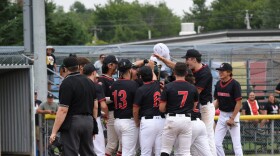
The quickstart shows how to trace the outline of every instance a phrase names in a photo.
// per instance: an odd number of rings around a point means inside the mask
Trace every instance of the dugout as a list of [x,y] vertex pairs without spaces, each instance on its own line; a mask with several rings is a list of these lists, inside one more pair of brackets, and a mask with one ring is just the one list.
[[1,122],[0,133],[1,133],[0,138],[0,151],[2,156],[9,155],[35,155],[35,144],[34,119],[34,98],[33,67],[29,65],[6,65],[0,64],[0,118]]

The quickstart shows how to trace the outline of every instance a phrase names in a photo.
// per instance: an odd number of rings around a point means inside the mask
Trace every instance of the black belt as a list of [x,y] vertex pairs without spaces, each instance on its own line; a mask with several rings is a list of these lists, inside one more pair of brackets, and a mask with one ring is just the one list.
[[191,114],[189,113],[168,113],[169,116],[176,116],[176,114],[183,114],[187,117],[191,117]]
[[[153,116],[142,116],[146,119],[153,119],[155,117]],[[165,115],[161,115],[160,114],[161,118],[165,118]]]
[[134,119],[131,117],[117,117],[114,119]]

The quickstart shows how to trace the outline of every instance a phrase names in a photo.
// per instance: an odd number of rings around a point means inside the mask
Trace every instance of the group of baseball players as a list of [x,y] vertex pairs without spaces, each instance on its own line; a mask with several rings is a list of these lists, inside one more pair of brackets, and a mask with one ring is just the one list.
[[[222,143],[228,129],[232,138],[235,155],[243,156],[240,138],[239,112],[241,105],[241,91],[239,83],[232,78],[232,66],[227,63],[222,63],[220,67],[216,69],[219,73],[220,79],[215,86],[214,97],[215,101],[212,101],[212,88],[213,78],[209,67],[201,62],[201,53],[194,49],[187,50],[186,55],[181,58],[185,58],[185,63],[181,62],[174,63],[170,59],[162,54],[169,56],[169,50],[165,44],[157,44],[154,49],[158,51],[152,54],[153,60],[141,60],[133,63],[126,59],[117,60],[115,56],[109,55],[104,59],[102,67],[102,75],[96,76],[96,68],[90,63],[78,59],[80,72],[85,75],[95,83],[96,99],[93,114],[99,132],[93,138],[94,151],[97,156],[109,156],[115,153],[118,156],[134,156],[139,148],[142,156],[169,156],[174,150],[174,155],[192,156],[225,156]],[[172,73],[174,81],[167,83],[163,83],[155,73],[156,62],[163,64],[166,69],[172,69]],[[103,117],[107,122],[107,142],[106,147],[101,121],[102,111]],[[215,107],[220,109],[220,117],[217,123],[215,133],[213,127],[214,123]],[[112,76],[118,72],[119,77],[116,81]]]

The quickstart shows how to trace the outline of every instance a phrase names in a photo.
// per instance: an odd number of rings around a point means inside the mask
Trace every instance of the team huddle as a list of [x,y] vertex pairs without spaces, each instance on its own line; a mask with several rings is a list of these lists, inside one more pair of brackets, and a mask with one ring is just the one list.
[[[239,112],[241,105],[241,91],[239,83],[232,78],[232,68],[230,64],[224,63],[218,68],[220,79],[215,86],[214,97],[215,101],[212,101],[212,87],[213,79],[210,68],[205,64],[201,63],[201,55],[197,50],[191,49],[187,51],[186,55],[182,57],[187,61],[174,63],[170,59],[169,54],[169,50],[165,44],[157,44],[154,49],[154,52],[151,60],[141,60],[133,63],[126,59],[117,60],[115,56],[109,55],[104,59],[102,67],[102,75],[96,76],[96,69],[91,63],[85,62],[78,58],[70,57],[64,60],[65,69],[68,73],[61,85],[59,95],[60,105],[50,139],[50,144],[54,141],[58,131],[60,131],[64,155],[86,155],[109,156],[115,153],[118,156],[134,156],[139,148],[142,156],[169,156],[173,151],[175,155],[190,156],[225,156],[222,143],[228,129],[232,138],[235,155],[243,156],[240,138]],[[101,116],[106,120],[107,132],[107,142],[106,147],[101,120]],[[221,113],[214,133],[214,123],[215,107],[220,109]],[[174,79],[167,83],[160,80],[161,71]],[[160,63],[164,65],[164,69],[160,68],[156,69],[155,63]],[[114,80],[113,76],[118,70],[118,79]],[[87,99],[91,99],[91,101],[83,102],[82,98]],[[172,74],[165,72],[172,68]],[[91,134],[95,134],[93,140]],[[86,104],[90,106],[81,106]],[[163,55],[167,53],[167,57]]]

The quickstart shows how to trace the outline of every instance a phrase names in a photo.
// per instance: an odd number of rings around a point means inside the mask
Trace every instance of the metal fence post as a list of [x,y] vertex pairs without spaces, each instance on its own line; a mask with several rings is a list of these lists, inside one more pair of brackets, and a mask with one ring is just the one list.
[[272,146],[271,150],[271,154],[274,155],[274,120],[270,120],[272,121],[271,124],[271,148]]

